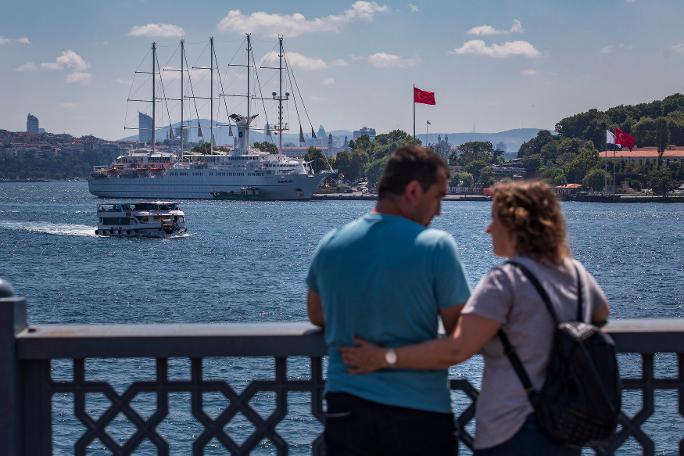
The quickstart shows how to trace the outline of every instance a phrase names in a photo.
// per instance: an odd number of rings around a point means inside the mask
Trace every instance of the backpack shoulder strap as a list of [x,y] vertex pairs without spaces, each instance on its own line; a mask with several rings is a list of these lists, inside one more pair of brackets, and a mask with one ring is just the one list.
[[542,299],[547,309],[555,323],[557,326],[560,322],[558,316],[551,302],[551,300],[548,294],[542,285],[536,277],[527,267],[520,263],[510,260],[505,263],[513,265],[522,271],[526,277],[535,288]]
[[583,308],[584,294],[582,275],[582,272],[578,266],[576,261],[574,260],[572,261],[577,277],[577,319],[576,321],[580,322],[584,322]]
[[499,329],[498,334],[503,346],[505,355],[506,355],[524,388],[533,407],[535,403],[534,398],[536,397],[537,393],[522,363],[510,341],[503,330]]
[[[518,356],[516,351],[505,333],[501,328],[497,334],[503,345],[504,353],[509,360],[525,391],[529,399],[531,404],[535,407],[537,393],[522,362]],[[499,265],[496,269],[501,269]],[[518,265],[518,263],[509,262]]]

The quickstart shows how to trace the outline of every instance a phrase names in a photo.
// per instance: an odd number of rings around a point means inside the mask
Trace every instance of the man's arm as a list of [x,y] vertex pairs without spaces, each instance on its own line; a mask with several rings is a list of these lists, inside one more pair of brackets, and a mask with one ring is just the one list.
[[322,304],[321,300],[320,295],[311,289],[308,289],[307,298],[307,313],[309,321],[313,324],[320,327],[324,327],[324,320]]
[[461,315],[461,312],[465,304],[466,303],[463,303],[440,310],[440,314],[443,326],[447,335],[451,334],[454,330]]

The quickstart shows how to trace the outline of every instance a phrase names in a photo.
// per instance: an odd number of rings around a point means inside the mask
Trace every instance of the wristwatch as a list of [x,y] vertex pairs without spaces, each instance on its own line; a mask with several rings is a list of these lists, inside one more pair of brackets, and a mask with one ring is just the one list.
[[385,352],[384,358],[389,367],[393,367],[392,368],[396,366],[397,358],[397,354],[395,350],[394,349],[390,349]]

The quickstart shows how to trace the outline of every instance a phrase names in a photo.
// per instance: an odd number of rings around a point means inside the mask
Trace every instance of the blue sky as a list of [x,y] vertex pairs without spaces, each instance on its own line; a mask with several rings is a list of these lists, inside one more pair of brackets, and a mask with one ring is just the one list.
[[[239,51],[244,32],[252,31],[257,61],[274,49],[276,34],[281,31],[314,126],[322,124],[328,129],[356,129],[366,125],[385,131],[396,128],[411,130],[411,84],[436,92],[437,107],[418,106],[418,131],[423,132],[426,118],[432,122],[431,131],[496,131],[521,127],[550,128],[564,116],[595,107],[601,109],[618,104],[648,101],[684,91],[684,3],[679,0],[553,0],[493,0],[352,2],[264,1],[241,2],[219,1],[186,2],[142,0],[102,1],[66,1],[5,2],[0,20],[0,129],[24,130],[27,112],[37,114],[45,130],[116,139],[130,134],[122,126],[136,126],[135,110],[148,107],[125,102],[130,90],[138,98],[149,96],[147,81],[138,75],[131,86],[132,73],[138,68],[149,72],[150,60],[143,60],[153,39],[159,43],[159,64],[177,67],[177,45],[181,36],[186,40],[190,65],[208,65],[207,38],[213,34],[228,91],[243,90],[244,74],[224,66]],[[165,71],[167,96],[177,96],[177,82]],[[208,95],[207,80],[196,74],[197,95]],[[265,93],[271,93],[274,74],[262,70]],[[169,114],[177,121],[178,106],[169,106]],[[208,108],[200,103],[200,116],[209,118]],[[289,110],[291,126],[297,124],[293,109]],[[232,109],[242,112],[239,102],[230,101]]]

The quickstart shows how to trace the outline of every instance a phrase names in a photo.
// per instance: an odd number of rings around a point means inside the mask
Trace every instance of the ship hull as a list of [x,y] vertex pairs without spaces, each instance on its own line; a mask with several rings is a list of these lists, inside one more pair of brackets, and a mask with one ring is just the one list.
[[215,194],[228,193],[234,193],[239,194],[244,187],[252,187],[258,189],[259,200],[309,200],[326,175],[307,175],[303,174],[291,175],[257,176],[220,176],[218,172],[212,172],[205,170],[200,171],[191,169],[180,171],[175,175],[171,172],[152,177],[111,177],[89,178],[88,183],[90,193],[96,196],[106,198],[184,199],[215,199]]

